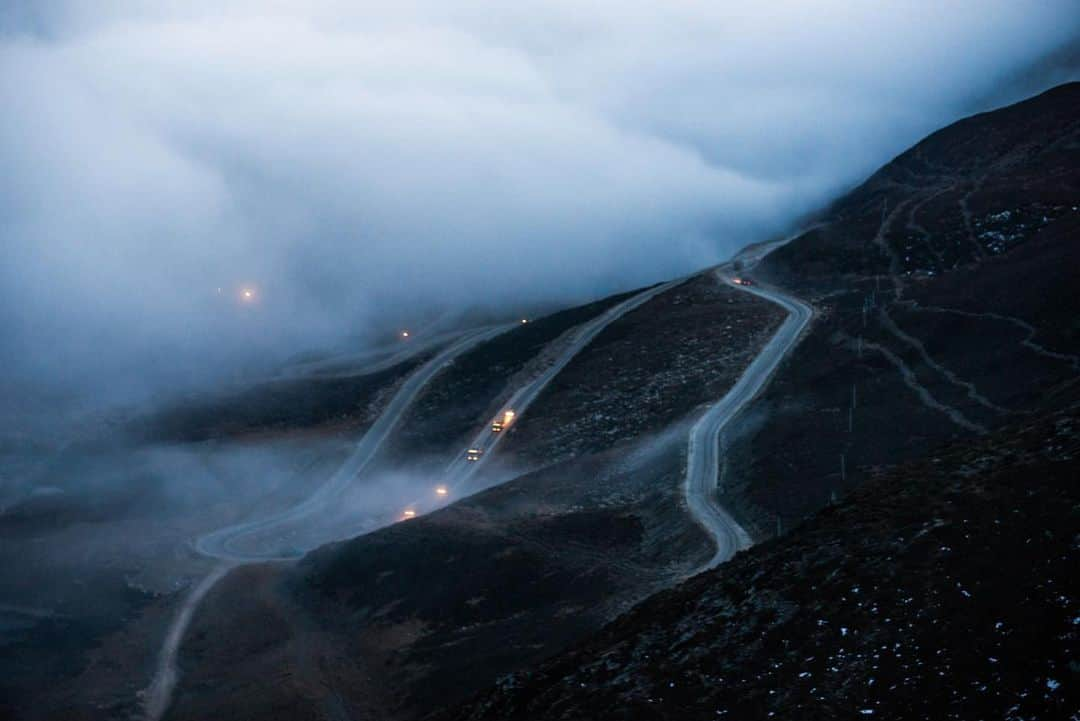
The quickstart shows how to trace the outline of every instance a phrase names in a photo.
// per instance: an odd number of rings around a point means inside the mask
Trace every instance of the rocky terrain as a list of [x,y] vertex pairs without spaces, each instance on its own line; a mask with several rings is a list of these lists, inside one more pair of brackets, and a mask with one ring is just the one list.
[[822,214],[815,228],[769,255],[754,273],[794,291],[813,303],[820,313],[812,330],[729,440],[728,504],[761,536],[782,532],[865,480],[876,466],[920,457],[942,441],[974,437],[1050,405],[1076,381],[1080,362],[1080,327],[1077,323],[1077,268],[1080,263],[1080,116],[1080,84],[1071,83],[1011,107],[963,120],[934,134],[894,160]]
[[384,455],[390,465],[402,465],[401,459],[409,459],[405,465],[431,471],[441,470],[448,459],[461,452],[480,423],[495,416],[516,383],[534,374],[538,366],[562,345],[561,340],[568,332],[633,294],[624,293],[538,318],[525,319],[529,322],[464,354],[432,382],[410,410]]
[[[483,489],[429,514],[318,549],[299,562],[238,567],[206,595],[179,650],[180,682],[166,718],[332,719],[867,718],[1065,718],[1075,713],[1077,440],[1080,358],[1077,298],[1080,215],[1080,84],[1069,84],[1015,106],[964,120],[926,138],[820,214],[812,228],[760,261],[733,270],[806,299],[817,311],[809,329],[766,388],[721,436],[720,499],[761,544],[717,570],[694,576],[714,552],[709,537],[688,516],[682,488],[688,429],[703,407],[723,396],[782,320],[780,309],[703,271],[614,321],[568,364],[505,435],[469,490]],[[66,448],[34,476],[45,490],[0,511],[0,561],[20,572],[0,575],[7,606],[0,607],[0,716],[32,720],[137,717],[159,644],[184,592],[213,565],[193,552],[189,540],[213,528],[290,507],[330,475],[408,376],[438,349],[366,372],[346,364],[325,375],[286,377],[221,397],[198,399],[136,424],[133,446]],[[578,327],[626,297],[616,296],[521,324],[463,354],[436,374],[357,482],[373,517],[399,513],[378,479],[406,479],[432,491],[441,471],[503,406],[511,392],[549,365]]]
[[906,285],[1006,253],[1033,239],[1040,230],[1077,212],[1077,161],[1080,154],[1080,121],[1076,112],[1080,83],[1068,83],[1014,105],[964,119],[932,134],[878,170],[866,182],[836,202],[821,216],[821,226],[772,254],[766,264],[774,276],[804,288],[835,289],[838,284],[881,276],[889,295],[902,294]]
[[1080,85],[1071,84],[1012,107],[959,122],[906,152],[824,213],[815,228],[767,257],[753,275],[791,289],[814,303],[819,315],[810,332],[724,444],[728,455],[723,499],[763,536],[781,534],[722,567],[649,599],[581,645],[537,667],[512,674],[458,710],[431,714],[441,719],[949,718],[1069,718],[1078,706],[1075,678],[1076,621],[1077,385],[1080,356],[1076,318],[1080,184]]
[[1080,406],[1073,404],[1064,411],[1010,425],[994,434],[937,448],[922,460],[882,470],[858,490],[782,538],[759,545],[725,565],[649,599],[592,638],[534,670],[508,675],[488,692],[453,712],[431,714],[441,721],[496,719],[711,719],[715,718],[1066,719],[1080,706],[1075,660],[1080,591],[1075,571],[1080,558],[1076,543],[1080,438]]
[[733,372],[746,364],[748,348],[760,348],[773,333],[783,317],[783,310],[718,282],[711,274],[703,274],[625,317],[583,351],[577,359],[555,379],[531,411],[531,417],[543,419],[534,423],[527,419],[512,431],[507,449],[517,457],[539,463],[575,458],[610,447],[615,443],[670,427],[701,403],[720,398],[734,380]]
[[[338,704],[355,718],[378,708],[379,717],[414,717],[434,707],[462,700],[507,670],[542,659],[609,621],[634,603],[695,571],[711,554],[709,539],[686,518],[680,483],[688,419],[699,405],[723,394],[779,321],[779,311],[762,301],[722,286],[711,273],[690,280],[614,323],[585,350],[541,396],[499,452],[512,463],[539,468],[424,517],[318,550],[293,569],[268,570],[256,585],[247,574],[237,574],[212,593],[183,650],[184,677],[170,719],[201,718],[245,712],[272,717],[278,708],[289,708],[289,718],[319,718],[326,703]],[[318,683],[296,681],[299,667],[318,667],[328,680]],[[290,609],[272,617],[281,634],[263,635],[266,609]],[[379,688],[381,703],[373,705],[363,688]],[[298,696],[317,700],[305,706],[293,702]],[[460,363],[449,372],[461,379]],[[570,442],[574,453],[557,450]]]

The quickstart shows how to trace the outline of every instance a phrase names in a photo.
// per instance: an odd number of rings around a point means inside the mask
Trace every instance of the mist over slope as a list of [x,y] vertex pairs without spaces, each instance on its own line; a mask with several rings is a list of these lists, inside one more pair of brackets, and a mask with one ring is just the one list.
[[[960,3],[891,9],[826,4],[811,11],[791,2],[706,8],[692,3],[520,3],[505,7],[428,3],[185,3],[179,6],[118,1],[17,4],[0,12],[0,158],[7,170],[0,181],[0,361],[22,380],[136,398],[148,388],[200,383],[311,345],[366,337],[418,319],[427,308],[509,310],[587,300],[701,267],[764,235],[780,231],[924,133],[1003,95],[1016,98],[1063,78],[1023,73],[1076,44],[1077,20],[1070,3]],[[237,292],[255,288],[257,303],[239,304]]]
[[[820,215],[820,224],[756,262],[754,246],[726,266],[762,289],[774,281],[814,307],[814,319],[761,394],[750,401],[715,442],[722,458],[715,475],[720,502],[759,540],[782,536],[670,591],[662,591],[579,646],[573,645],[633,603],[701,568],[716,548],[689,515],[687,427],[705,399],[720,398],[775,328],[779,309],[705,272],[625,316],[583,350],[508,431],[487,474],[507,481],[429,515],[319,549],[292,569],[259,571],[229,579],[196,622],[182,665],[198,669],[177,694],[176,718],[228,717],[237,708],[256,718],[320,718],[316,699],[377,718],[559,718],[563,719],[765,717],[769,712],[826,718],[981,717],[1013,707],[1039,719],[1071,706],[1066,673],[1072,593],[1063,591],[1070,568],[1067,482],[1076,476],[1073,425],[1077,387],[1076,271],[1078,83],[1066,83],[1016,105],[961,120],[914,145]],[[393,462],[415,468],[426,438],[436,457],[459,453],[473,437],[465,426],[447,449],[436,438],[469,393],[442,388],[415,418],[406,452],[397,444]],[[505,378],[504,353],[487,351],[485,362],[456,364],[454,388],[470,388],[462,374]],[[298,692],[275,681],[314,667],[331,669]],[[486,684],[492,688],[456,711],[448,710]],[[472,414],[490,420],[502,403]],[[250,622],[272,608],[274,623]]]

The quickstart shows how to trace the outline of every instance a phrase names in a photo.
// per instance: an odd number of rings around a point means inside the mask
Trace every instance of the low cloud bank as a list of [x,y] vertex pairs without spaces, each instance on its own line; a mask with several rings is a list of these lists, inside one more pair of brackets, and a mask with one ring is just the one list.
[[1071,2],[986,2],[875,4],[845,2],[807,3],[573,2],[457,3],[230,2],[40,2],[0,11],[0,303],[0,358],[10,382],[130,399],[164,387],[190,387],[315,346],[365,340],[440,312],[474,308],[497,312],[579,301],[662,279],[721,259],[742,244],[781,231],[927,132],[990,103],[1014,100],[1074,76],[1076,42],[1078,17]]

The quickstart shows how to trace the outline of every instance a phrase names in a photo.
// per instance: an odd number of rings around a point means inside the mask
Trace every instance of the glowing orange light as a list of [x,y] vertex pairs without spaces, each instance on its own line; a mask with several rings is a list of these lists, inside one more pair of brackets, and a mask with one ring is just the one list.
[[449,492],[447,486],[441,485],[436,487],[435,491],[437,495],[445,497]]
[[402,515],[403,519],[413,519],[416,515],[416,511],[413,509],[406,509]]

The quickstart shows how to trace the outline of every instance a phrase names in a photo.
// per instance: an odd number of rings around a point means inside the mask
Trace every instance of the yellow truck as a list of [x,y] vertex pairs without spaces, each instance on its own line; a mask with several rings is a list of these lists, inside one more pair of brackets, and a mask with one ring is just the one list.
[[492,423],[492,432],[497,433],[502,431],[511,424],[515,416],[515,412],[512,410],[506,410],[503,414]]

